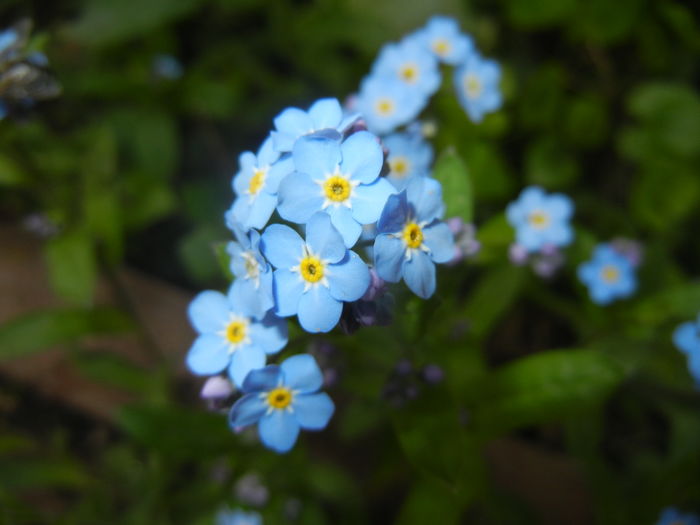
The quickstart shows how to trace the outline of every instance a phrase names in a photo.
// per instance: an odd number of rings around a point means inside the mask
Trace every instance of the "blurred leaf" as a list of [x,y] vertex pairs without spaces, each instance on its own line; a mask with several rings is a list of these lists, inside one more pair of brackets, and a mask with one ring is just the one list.
[[84,336],[96,334],[111,334],[129,331],[132,327],[132,322],[120,312],[112,309],[95,309],[91,310],[56,310],[33,312],[11,320],[0,326],[0,360],[24,356],[52,346],[63,344],[77,340]]
[[97,273],[97,264],[90,238],[84,230],[74,230],[63,233],[59,236],[48,241],[45,251],[51,285],[58,294],[71,303],[86,305],[92,301]]
[[216,279],[219,275],[219,265],[216,248],[221,237],[218,229],[213,227],[204,226],[191,232],[181,240],[178,251],[181,259],[188,269],[188,273],[198,280],[203,283],[209,282]]
[[567,18],[574,13],[577,7],[577,0],[506,0],[507,12],[509,17],[515,25],[525,28],[533,28],[544,27],[558,23]]
[[142,228],[170,213],[176,208],[177,200],[170,183],[153,178],[142,172],[131,172],[123,174],[124,194],[124,207],[130,211],[122,217],[126,226],[130,229]]
[[582,148],[594,147],[605,143],[608,137],[608,115],[609,111],[604,100],[601,96],[591,93],[574,98],[567,107],[566,122],[566,135],[571,143]]
[[47,488],[58,489],[78,489],[86,487],[91,480],[88,474],[81,465],[76,462],[69,460],[35,459],[15,459],[3,461],[3,467],[0,471],[0,485],[7,489],[34,490]]
[[471,180],[465,164],[453,148],[441,154],[435,165],[433,174],[436,179],[441,182],[443,189],[443,197],[446,207],[445,213],[447,217],[461,217],[465,223],[471,223],[473,219],[473,194]]
[[628,313],[635,319],[634,323],[657,325],[671,319],[680,320],[690,320],[695,318],[700,308],[700,283],[694,282],[690,282],[665,290],[639,301],[628,308]]
[[546,137],[535,142],[528,148],[526,156],[526,172],[529,183],[541,185],[549,189],[559,189],[568,187],[578,178],[579,172],[576,159],[553,137]]
[[26,175],[18,164],[8,156],[0,153],[0,186],[12,186],[22,184],[26,179]]
[[633,27],[639,16],[644,4],[642,0],[619,0],[615,2],[610,2],[606,0],[588,0],[579,4],[576,17],[572,21],[572,32],[587,40],[602,44],[614,43],[626,37]]
[[418,477],[414,482],[408,495],[402,503],[398,518],[393,522],[397,525],[424,525],[433,521],[439,516],[440,525],[460,524],[460,507],[455,500],[454,495],[443,485],[428,478]]
[[153,372],[140,367],[120,356],[112,353],[98,353],[94,351],[76,353],[72,360],[83,375],[101,384],[116,386],[134,393],[143,394],[150,390]]
[[481,201],[488,199],[499,199],[507,196],[514,184],[510,170],[499,149],[491,143],[485,141],[473,140],[460,145],[460,151],[469,167],[469,171],[476,200]]

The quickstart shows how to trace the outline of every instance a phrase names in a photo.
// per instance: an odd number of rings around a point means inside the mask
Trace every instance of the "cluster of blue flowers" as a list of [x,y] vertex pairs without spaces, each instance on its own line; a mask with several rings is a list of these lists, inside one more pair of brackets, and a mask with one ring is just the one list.
[[256,424],[262,444],[280,453],[292,449],[300,431],[325,429],[335,409],[332,400],[321,390],[324,376],[311,354],[293,355],[277,365],[267,363],[268,356],[279,352],[288,344],[287,318],[296,316],[301,327],[311,333],[327,333],[342,322],[344,327],[377,323],[387,309],[387,284],[402,281],[419,297],[428,299],[436,290],[436,264],[454,262],[474,248],[473,234],[456,245],[454,234],[468,228],[445,223],[441,183],[430,176],[433,152],[416,117],[440,84],[439,62],[457,66],[458,88],[473,121],[500,106],[497,66],[478,57],[470,37],[461,33],[454,20],[436,16],[421,30],[382,50],[370,74],[348,108],[334,98],[319,99],[307,109],[285,108],[273,121],[274,127],[257,152],[244,152],[239,159],[239,170],[232,182],[236,198],[224,219],[236,239],[227,246],[234,280],[226,295],[213,290],[201,292],[189,306],[189,317],[198,335],[186,358],[191,371],[209,377],[202,394],[210,400],[227,399],[234,391],[218,374],[224,373],[243,394],[231,408],[229,422],[233,430]]

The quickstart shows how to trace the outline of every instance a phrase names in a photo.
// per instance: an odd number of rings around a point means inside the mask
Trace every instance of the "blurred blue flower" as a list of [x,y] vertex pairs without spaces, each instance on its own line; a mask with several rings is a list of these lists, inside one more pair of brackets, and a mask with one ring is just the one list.
[[428,100],[426,96],[418,94],[407,88],[405,84],[395,79],[391,79],[370,75],[363,80],[355,104],[356,109],[360,112],[366,123],[369,131],[381,135],[389,133],[398,127],[414,120],[425,106]]
[[276,224],[271,225],[263,232],[261,248],[264,255],[276,269],[274,273],[274,292],[277,314],[284,317],[297,314],[302,328],[309,332],[328,332],[339,322],[344,302],[357,301],[367,290],[370,283],[369,269],[356,253],[347,249],[339,232],[333,226],[328,214],[319,211],[311,217],[306,226],[306,242],[292,229],[287,226]]
[[441,61],[451,65],[456,65],[465,60],[469,54],[474,51],[474,44],[471,37],[462,33],[456,20],[450,17],[436,15],[429,20],[424,28],[420,30],[415,34],[428,49]]
[[385,78],[389,80],[397,81],[405,86],[413,95],[424,99],[424,103],[438,88],[441,81],[441,77],[437,61],[433,55],[425,48],[422,42],[413,37],[409,37],[398,43],[389,43],[382,48],[372,67],[371,75],[378,78]]
[[210,375],[217,374],[227,369],[232,380],[239,388],[250,370],[264,367],[266,360],[266,354],[276,353],[286,345],[288,337],[286,321],[269,312],[262,320],[256,320],[244,302],[235,294],[232,286],[227,296],[219,292],[208,290],[197,295],[189,305],[188,314],[191,323],[198,335],[187,355],[186,362],[191,371],[199,375]]
[[582,264],[578,268],[578,277],[588,288],[592,301],[598,304],[605,305],[616,299],[628,297],[636,291],[637,283],[634,268],[628,259],[613,249],[609,244],[602,243],[596,246],[591,260]]
[[667,507],[662,512],[656,525],[700,525],[700,520],[696,514],[683,514],[673,507]]
[[[7,51],[7,50],[17,42],[19,38],[19,34],[17,30],[13,28],[7,28],[7,29],[0,31],[0,53]],[[7,58],[15,58],[13,56]]]
[[477,123],[482,121],[485,114],[495,111],[502,105],[502,97],[499,84],[501,75],[500,67],[498,63],[492,60],[483,58],[476,52],[469,53],[465,61],[455,70],[454,81],[458,99],[472,121]]
[[279,152],[291,152],[297,139],[303,136],[313,134],[320,131],[327,130],[329,135],[338,139],[359,119],[359,115],[354,113],[345,114],[338,100],[334,98],[318,99],[309,109],[308,112],[298,108],[291,107],[284,110],[273,120],[276,130],[271,133],[275,150]]
[[250,230],[246,235],[235,222],[231,221],[231,217],[227,213],[227,224],[234,232],[237,242],[230,242],[227,246],[227,251],[231,258],[230,267],[235,279],[232,285],[232,293],[246,304],[246,308],[255,318],[260,319],[274,306],[272,269],[259,251],[260,235],[256,230]]
[[314,358],[307,353],[290,357],[278,365],[269,365],[262,369],[252,371],[244,381],[242,389],[245,395],[234,404],[230,412],[229,422],[232,429],[257,423],[261,441],[267,447],[279,453],[287,452],[295,445],[300,429],[321,430],[326,427],[334,411],[334,403],[328,395],[318,391],[323,383],[323,376]]
[[392,183],[397,190],[403,190],[410,181],[415,177],[428,176],[433,158],[433,148],[419,133],[396,133],[383,138],[383,142],[388,151],[387,163],[390,169],[387,179]]
[[573,231],[569,223],[573,210],[573,205],[570,199],[562,194],[546,194],[542,188],[533,185],[523,190],[517,200],[509,204],[506,211],[508,221],[516,230],[516,242],[530,252],[541,251],[546,245],[563,246],[569,245],[573,238]]
[[166,54],[158,54],[153,57],[152,64],[152,70],[154,75],[158,77],[170,80],[175,80],[181,77],[183,73],[183,67],[177,58],[172,55]]
[[240,155],[239,160],[240,169],[233,179],[233,187],[237,196],[230,211],[231,217],[246,231],[252,228],[263,229],[273,212],[277,204],[277,191],[281,180],[293,170],[293,164],[289,156],[280,157],[280,153],[273,149],[272,139],[268,137],[261,146],[257,154],[250,152],[245,152]]
[[453,235],[446,223],[439,221],[444,209],[439,181],[428,178],[416,178],[399,194],[390,197],[377,225],[377,235],[374,245],[374,257],[377,274],[387,282],[397,282],[402,278],[414,293],[423,298],[428,298],[434,293],[436,284],[435,269],[434,263],[446,263],[453,258],[455,249]]
[[696,384],[700,387],[700,314],[695,321],[688,321],[678,326],[673,333],[673,342],[677,348],[687,355],[689,371],[695,380]]
[[238,509],[233,510],[222,510],[217,515],[215,525],[262,525],[262,518],[260,514],[254,511],[248,512]]
[[343,143],[332,139],[316,136],[304,137],[296,142],[292,156],[296,170],[280,184],[278,211],[281,217],[292,222],[305,224],[315,212],[324,211],[330,215],[333,226],[340,232],[347,247],[353,247],[362,232],[362,225],[371,224],[377,221],[388,198],[395,190],[388,181],[379,177],[383,162],[383,152],[377,138],[365,130],[350,135]]

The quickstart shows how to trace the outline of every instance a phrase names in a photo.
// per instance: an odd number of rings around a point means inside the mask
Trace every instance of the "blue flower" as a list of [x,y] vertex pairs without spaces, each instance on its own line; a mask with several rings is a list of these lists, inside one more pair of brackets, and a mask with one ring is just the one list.
[[423,43],[410,36],[399,43],[391,43],[384,46],[372,67],[372,76],[397,81],[402,84],[417,97],[425,100],[435,92],[440,85],[441,77],[437,61],[433,55],[425,49]]
[[324,130],[335,131],[330,134],[339,139],[360,117],[356,114],[344,114],[341,106],[337,99],[331,98],[317,100],[307,112],[298,108],[292,107],[283,110],[274,120],[276,130],[271,133],[275,150],[279,152],[291,152],[295,143],[298,138]]
[[432,17],[423,29],[419,30],[416,35],[431,52],[440,60],[445,63],[452,65],[456,65],[465,60],[474,50],[474,44],[471,37],[462,33],[456,20],[450,17],[436,15]]
[[[16,29],[12,28],[9,28],[4,30],[0,31],[0,53],[6,52],[9,49],[18,41],[20,36]],[[15,58],[15,56],[13,55],[7,58]]]
[[394,189],[388,181],[379,177],[383,162],[383,153],[377,138],[369,132],[361,131],[351,135],[343,142],[319,136],[304,137],[296,142],[292,156],[296,170],[280,184],[278,210],[281,217],[292,222],[303,224],[317,211],[325,211],[330,215],[333,225],[341,234],[347,247],[353,247],[362,232],[362,225],[369,224],[377,221],[387,199]]
[[438,220],[444,209],[441,194],[441,186],[436,180],[428,178],[416,178],[401,193],[390,197],[377,225],[377,235],[374,245],[374,257],[377,274],[387,282],[397,282],[402,278],[413,292],[424,299],[434,294],[436,283],[434,263],[446,263],[452,259],[455,249],[453,236],[447,224]]
[[588,288],[591,299],[597,304],[606,305],[616,299],[630,296],[636,289],[637,285],[635,271],[629,260],[617,252],[607,244],[603,243],[594,248],[593,259],[578,266],[578,277]]
[[700,525],[700,520],[696,514],[683,514],[673,507],[667,507],[662,512],[656,525]]
[[191,323],[199,335],[194,342],[187,355],[186,362],[191,371],[199,375],[211,375],[220,373],[228,368],[229,375],[235,384],[240,387],[245,377],[250,370],[264,367],[266,360],[266,354],[276,353],[286,345],[288,337],[286,321],[269,312],[260,320],[255,319],[251,310],[235,294],[232,286],[227,296],[215,291],[204,291],[197,295],[189,305],[188,314]]
[[323,383],[323,376],[314,358],[307,353],[290,357],[278,365],[269,365],[262,369],[252,371],[245,380],[242,389],[245,395],[235,403],[231,409],[229,418],[230,426],[234,428],[258,423],[258,429],[261,441],[267,447],[279,453],[287,452],[295,445],[300,429],[321,430],[325,428],[333,414],[335,408],[332,399],[326,394],[318,391]]
[[[232,293],[241,301],[245,303],[247,308],[255,318],[260,319],[274,306],[272,269],[262,255],[259,249],[260,235],[256,230],[250,230],[246,235],[236,223],[227,220],[228,225],[234,232],[238,242],[230,242],[227,246],[227,251],[231,257],[230,264],[231,271],[235,277],[232,287]],[[227,215],[227,219],[232,218]]]
[[384,138],[383,142],[388,150],[387,164],[390,170],[387,178],[397,190],[403,190],[414,177],[428,176],[433,158],[433,150],[430,144],[418,133],[395,133]]
[[263,229],[273,212],[277,204],[277,191],[281,180],[293,170],[293,165],[290,156],[282,157],[273,149],[272,140],[269,136],[263,143],[258,152],[257,156],[251,152],[244,152],[239,158],[240,170],[233,180],[233,186],[237,196],[230,211],[232,217],[246,231],[252,228]]
[[263,232],[261,249],[264,255],[276,269],[274,273],[274,292],[277,314],[284,317],[297,314],[302,328],[309,332],[328,332],[339,322],[344,302],[351,302],[360,298],[369,287],[370,277],[368,267],[355,252],[347,250],[340,234],[333,226],[327,213],[318,212],[311,217],[306,226],[306,242],[292,229],[287,226],[276,224],[271,225]]
[[554,194],[548,195],[540,188],[536,186],[526,188],[522,191],[517,201],[513,202],[508,205],[506,213],[509,222],[516,230],[516,239],[518,244],[522,246],[529,252],[538,252],[546,245],[557,246],[566,246],[573,240],[573,231],[569,223],[573,210],[572,202],[568,197],[562,194]]
[[700,314],[696,321],[691,321],[683,323],[676,328],[673,334],[673,341],[676,347],[687,355],[689,371],[700,388]]
[[461,104],[473,122],[480,123],[485,114],[497,110],[502,104],[502,98],[499,85],[501,73],[499,64],[492,60],[482,58],[477,52],[473,52],[468,55],[465,62],[455,70],[454,81],[458,99]]
[[260,514],[256,512],[246,512],[239,509],[232,510],[223,510],[218,513],[216,517],[216,521],[215,525],[262,525],[262,518]]
[[403,83],[397,80],[372,75],[363,79],[356,101],[356,109],[360,112],[366,123],[369,131],[381,135],[391,132],[397,127],[408,123],[415,119],[427,103],[428,98],[411,90]]

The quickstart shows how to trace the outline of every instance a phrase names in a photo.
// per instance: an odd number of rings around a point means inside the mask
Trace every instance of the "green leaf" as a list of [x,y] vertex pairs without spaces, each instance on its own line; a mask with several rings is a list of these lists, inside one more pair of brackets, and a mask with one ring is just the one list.
[[99,353],[91,351],[73,355],[73,361],[82,374],[99,383],[116,386],[125,390],[139,394],[148,393],[152,384],[152,371],[148,371],[120,356],[110,353]]
[[0,327],[0,360],[25,356],[46,348],[74,341],[88,335],[121,333],[132,329],[132,322],[120,312],[112,309],[95,309],[93,310],[55,310],[35,312],[11,320]]
[[71,303],[85,305],[89,304],[92,300],[97,274],[97,264],[89,236],[83,230],[73,230],[65,233],[49,241],[46,246],[45,251],[51,285],[58,294]]
[[635,319],[635,323],[651,324],[655,325],[671,319],[695,319],[700,303],[700,283],[687,283],[664,290],[629,307],[628,313]]
[[434,177],[441,182],[443,189],[443,197],[446,207],[446,217],[460,217],[467,223],[473,222],[473,193],[471,180],[465,164],[454,149],[448,149],[443,153],[435,164],[434,173]]
[[0,471],[0,484],[5,488],[33,490],[44,488],[80,489],[86,487],[91,481],[88,475],[79,463],[69,460],[26,459],[24,460],[5,460]]
[[17,163],[9,157],[5,155],[0,155],[0,186],[12,186],[19,185],[25,182],[26,176],[25,174]]

